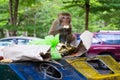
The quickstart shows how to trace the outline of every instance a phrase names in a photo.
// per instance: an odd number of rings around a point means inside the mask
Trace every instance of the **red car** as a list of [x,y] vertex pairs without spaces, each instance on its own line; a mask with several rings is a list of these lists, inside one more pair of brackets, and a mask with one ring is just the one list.
[[109,32],[106,31],[104,32],[98,32],[94,33],[92,44],[90,48],[87,53],[88,55],[88,56],[103,55],[110,55],[116,59],[116,60],[120,60],[120,32],[118,31],[107,31]]

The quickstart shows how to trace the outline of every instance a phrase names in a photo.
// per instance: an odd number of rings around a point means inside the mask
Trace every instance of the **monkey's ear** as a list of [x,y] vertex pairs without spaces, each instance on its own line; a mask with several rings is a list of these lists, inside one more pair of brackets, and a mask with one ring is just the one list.
[[59,16],[58,19],[61,25],[62,21],[62,17],[64,16]]

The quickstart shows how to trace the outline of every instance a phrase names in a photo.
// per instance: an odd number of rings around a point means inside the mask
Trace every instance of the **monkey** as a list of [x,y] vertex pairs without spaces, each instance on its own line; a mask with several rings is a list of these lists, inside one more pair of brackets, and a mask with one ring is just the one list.
[[73,37],[72,31],[71,18],[71,14],[66,12],[63,12],[58,14],[58,18],[57,19],[53,21],[52,25],[48,33],[50,35],[54,35],[54,36],[59,33],[60,34],[59,38],[60,42],[65,43],[66,41],[69,45],[71,41],[72,42],[74,39],[74,35]]

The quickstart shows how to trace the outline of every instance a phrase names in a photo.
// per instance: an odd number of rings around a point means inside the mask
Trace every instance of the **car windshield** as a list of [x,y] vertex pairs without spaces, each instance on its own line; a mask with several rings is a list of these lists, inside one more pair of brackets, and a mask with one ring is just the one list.
[[98,34],[95,36],[99,38],[103,41],[104,41],[105,44],[120,44],[120,34]]

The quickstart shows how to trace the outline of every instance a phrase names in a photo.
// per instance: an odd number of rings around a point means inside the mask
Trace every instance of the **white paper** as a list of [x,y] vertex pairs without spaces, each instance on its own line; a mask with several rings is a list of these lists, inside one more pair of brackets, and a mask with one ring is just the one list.
[[83,32],[80,36],[81,40],[82,40],[84,45],[87,50],[90,48],[93,36],[93,33],[86,30],[86,31]]

